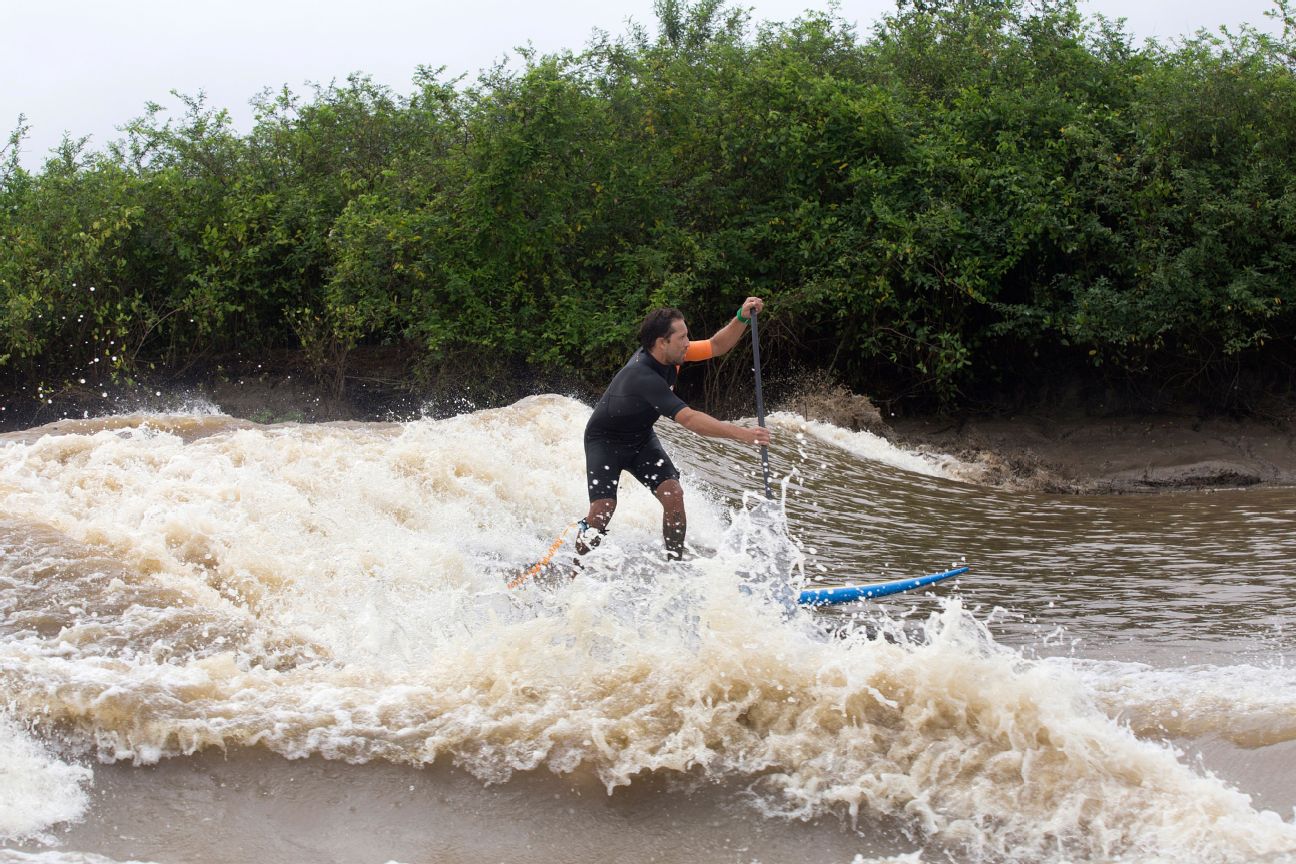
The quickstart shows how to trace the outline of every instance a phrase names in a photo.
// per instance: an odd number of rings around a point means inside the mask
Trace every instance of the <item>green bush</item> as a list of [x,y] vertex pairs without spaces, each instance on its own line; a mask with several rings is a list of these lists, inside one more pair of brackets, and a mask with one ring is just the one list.
[[663,302],[686,307],[697,332],[723,323],[746,292],[771,298],[764,338],[770,362],[823,368],[862,390],[952,404],[1029,384],[1103,376],[1226,403],[1241,371],[1291,376],[1296,295],[1296,32],[1285,0],[1275,8],[1285,35],[1198,32],[1171,45],[1135,45],[1119,24],[1080,15],[1073,1],[967,0],[902,4],[863,37],[830,13],[757,27],[716,0],[660,0],[656,35],[636,26],[619,38],[599,36],[580,52],[522,55],[520,68],[495,67],[468,85],[424,68],[403,96],[358,75],[303,97],[286,90],[261,96],[253,130],[242,136],[199,95],[174,120],[154,104],[103,154],[68,139],[34,174],[20,168],[21,121],[0,162],[0,368],[47,386],[128,379],[151,366],[177,368],[204,356],[300,347],[321,378],[340,393],[356,348],[391,344],[426,367],[472,352],[601,380],[623,360],[639,316]]

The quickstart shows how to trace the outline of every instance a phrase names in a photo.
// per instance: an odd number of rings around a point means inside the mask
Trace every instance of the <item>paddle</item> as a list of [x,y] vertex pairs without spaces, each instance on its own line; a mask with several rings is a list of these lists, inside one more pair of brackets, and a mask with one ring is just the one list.
[[[758,324],[758,313],[754,307],[751,312],[751,328],[753,355],[754,359],[755,393],[757,412],[757,422],[760,427],[765,427],[765,415],[763,399]],[[765,494],[767,499],[773,499],[769,480],[768,447],[763,445],[760,447]]]

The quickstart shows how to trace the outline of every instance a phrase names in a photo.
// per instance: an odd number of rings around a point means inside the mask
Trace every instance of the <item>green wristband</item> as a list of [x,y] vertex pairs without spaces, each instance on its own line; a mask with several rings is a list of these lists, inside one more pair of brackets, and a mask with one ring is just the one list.
[[750,324],[750,318],[744,318],[742,314],[743,309],[740,307],[735,316],[738,321],[744,324]]

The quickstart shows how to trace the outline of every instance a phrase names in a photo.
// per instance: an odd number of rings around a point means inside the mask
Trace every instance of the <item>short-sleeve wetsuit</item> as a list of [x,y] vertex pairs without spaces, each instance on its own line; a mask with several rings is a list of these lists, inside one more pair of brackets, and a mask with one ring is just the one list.
[[[663,365],[642,349],[637,350],[613,379],[595,407],[584,433],[589,500],[616,498],[620,474],[624,469],[654,492],[663,481],[679,478],[679,473],[667,455],[653,429],[656,420],[663,416],[673,419],[687,404],[673,392],[679,367]],[[685,361],[709,359],[713,354],[709,339],[690,343]]]

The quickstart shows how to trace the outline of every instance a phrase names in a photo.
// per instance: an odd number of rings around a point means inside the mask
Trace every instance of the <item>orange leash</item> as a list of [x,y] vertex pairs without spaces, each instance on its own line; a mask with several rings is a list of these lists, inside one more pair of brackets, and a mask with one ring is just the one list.
[[531,566],[507,583],[508,589],[513,589],[522,585],[525,581],[539,572],[549,563],[562,545],[568,532],[579,523],[579,520],[568,525],[552,544],[541,560]]

